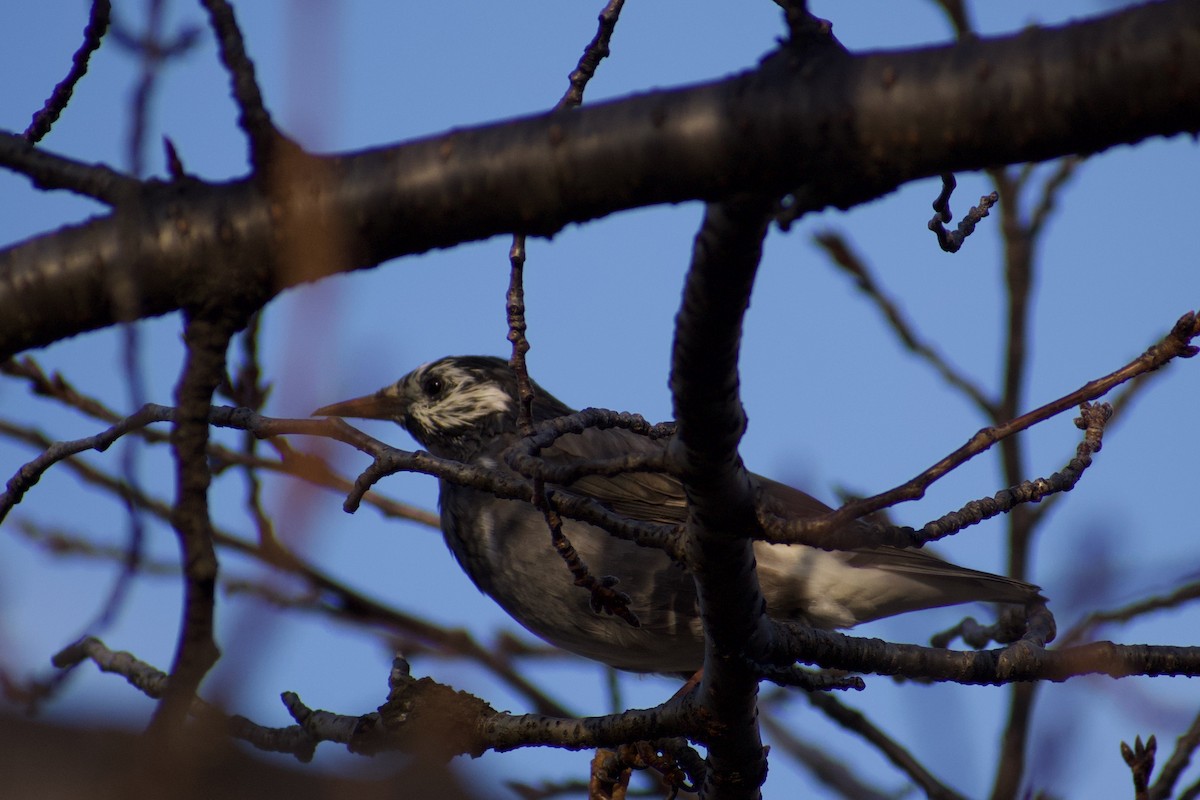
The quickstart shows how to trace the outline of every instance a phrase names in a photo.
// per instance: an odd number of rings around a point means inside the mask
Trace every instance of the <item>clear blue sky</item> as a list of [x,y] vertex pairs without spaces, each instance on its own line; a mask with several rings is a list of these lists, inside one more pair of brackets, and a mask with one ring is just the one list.
[[[901,348],[846,278],[830,269],[812,243],[812,233],[833,227],[849,237],[926,336],[975,380],[994,389],[1002,353],[1002,288],[996,218],[988,219],[959,255],[944,255],[924,228],[937,187],[927,181],[848,213],[824,213],[770,238],[747,324],[741,371],[750,426],[742,451],[748,466],[833,500],[834,486],[869,494],[901,483],[968,439],[985,421]],[[350,150],[546,109],[559,99],[602,3],[321,3],[254,0],[236,7],[270,108],[287,131],[318,151]],[[1088,161],[1067,188],[1039,252],[1028,409],[1125,364],[1200,300],[1193,214],[1198,145],[1181,137],[1114,149]],[[264,356],[274,388],[267,412],[288,417],[380,387],[422,362],[447,354],[507,353],[503,308],[508,241],[499,239],[403,260],[285,293],[267,311]],[[673,319],[701,205],[687,204],[627,213],[530,243],[527,285],[533,375],[567,402],[670,416],[666,377]],[[1194,509],[1200,362],[1173,364],[1111,430],[1092,470],[1051,516],[1037,543],[1033,572],[1067,628],[1082,607],[1109,608],[1196,573],[1200,546]],[[294,689],[311,706],[357,715],[382,703],[390,655],[374,636],[238,595],[222,598],[218,614],[224,658],[205,687],[206,694],[262,724],[289,724],[277,694]],[[436,532],[383,521],[369,509],[345,516],[339,496],[271,478],[267,496],[284,538],[333,573],[397,607],[490,637],[497,628],[517,629],[461,576]],[[43,671],[51,654],[73,638],[107,592],[115,566],[47,556],[16,534],[25,519],[120,545],[127,525],[119,505],[57,469],[45,477],[0,531],[0,664],[19,675]],[[1035,725],[1032,786],[1070,796],[1102,796],[1129,780],[1117,744],[1141,733],[1172,743],[1200,704],[1200,690],[1188,681],[1087,679],[1043,688]],[[586,100],[711,79],[753,65],[784,31],[774,3],[630,2]],[[972,797],[987,792],[1006,693],[987,688],[901,686],[874,677],[864,692],[846,699],[911,747],[941,779]],[[245,143],[208,33],[191,56],[166,68],[153,109],[149,171],[163,174],[159,137],[170,136],[191,173],[217,181],[246,174]],[[0,32],[0,127],[20,131],[65,71],[86,17],[86,3],[61,1],[29,5]],[[77,159],[126,166],[127,106],[138,66],[109,41],[44,147]],[[951,31],[930,2],[813,3],[852,50],[885,49],[948,40]],[[106,642],[162,667],[170,663],[178,621],[178,580],[142,579]],[[120,336],[105,330],[32,353],[117,409],[131,406],[120,372]],[[7,244],[104,211],[86,200],[34,191],[25,179],[0,172],[0,243]],[[83,668],[48,714],[64,719],[145,719],[152,705],[117,678]],[[905,780],[876,753],[795,700],[785,718],[801,736],[826,744],[872,783],[895,789]],[[1001,487],[996,459],[985,456],[940,484],[922,502],[895,510],[897,520],[915,526]],[[179,368],[179,319],[172,316],[140,324],[147,400],[169,403]],[[477,780],[585,775],[587,755],[536,752],[455,762]],[[973,3],[978,27],[992,34],[1102,12],[1105,3]],[[98,425],[29,395],[17,381],[0,381],[2,413],[68,439],[96,432]],[[609,711],[600,668],[555,661],[529,670],[582,714]],[[1056,471],[1072,455],[1079,434],[1064,415],[1028,435],[1030,478]],[[956,536],[941,552],[973,567],[1002,570],[1003,525],[993,521]],[[416,658],[414,669],[518,712],[522,702],[470,667]],[[1105,632],[1123,642],[1188,643],[1198,615],[1189,608]],[[918,642],[962,616],[953,609],[878,623],[863,633]],[[214,489],[219,524],[250,535],[239,477],[230,473]],[[767,795],[822,794],[809,777],[778,755],[772,762]],[[620,683],[630,705],[654,705],[674,691],[666,680],[625,676]],[[400,475],[386,483],[390,494],[433,508],[433,479]],[[139,455],[146,487],[167,497],[169,460],[157,449]],[[958,214],[988,189],[978,175],[961,175],[954,206]],[[0,477],[7,479],[33,452],[0,440]],[[197,6],[176,1],[168,28],[205,24]],[[176,554],[171,532],[154,524],[149,551],[168,560]],[[317,767],[365,763],[325,745]],[[366,464],[356,453],[325,447],[349,475]],[[139,27],[142,3],[117,3],[124,23]],[[404,447],[410,443],[400,430],[381,424],[369,430]],[[256,567],[229,557],[226,575],[254,578]],[[121,458],[116,448],[89,460],[114,472]]]

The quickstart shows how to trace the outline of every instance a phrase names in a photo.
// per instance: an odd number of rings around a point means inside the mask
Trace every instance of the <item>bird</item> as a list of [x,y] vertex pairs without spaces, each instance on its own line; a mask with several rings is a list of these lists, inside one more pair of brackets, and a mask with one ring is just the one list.
[[[505,499],[439,478],[440,521],[446,544],[471,581],[528,631],[555,646],[624,671],[690,675],[703,666],[704,637],[693,578],[664,552],[615,537],[589,523],[564,518],[563,531],[593,575],[614,578],[638,624],[595,609],[589,592],[580,588],[554,548],[543,513],[526,501]],[[1043,599],[1039,587],[1014,579],[955,565],[925,551],[885,546],[839,551],[756,541],[753,546],[767,613],[775,618],[799,620],[817,628],[840,629],[905,612],[977,601],[1026,605]],[[502,453],[519,438],[517,378],[506,360],[489,356],[449,356],[424,364],[375,393],[316,409],[312,416],[389,420],[399,425],[432,455],[514,475]],[[586,476],[550,489],[591,497],[616,514],[667,525],[684,524],[688,510],[683,486],[674,476],[654,471]],[[551,462],[655,453],[667,444],[622,428],[590,429],[560,437],[540,454]],[[761,497],[773,507],[799,518],[819,516],[832,509],[808,494],[765,477],[750,474]],[[533,424],[576,412],[534,382]]]

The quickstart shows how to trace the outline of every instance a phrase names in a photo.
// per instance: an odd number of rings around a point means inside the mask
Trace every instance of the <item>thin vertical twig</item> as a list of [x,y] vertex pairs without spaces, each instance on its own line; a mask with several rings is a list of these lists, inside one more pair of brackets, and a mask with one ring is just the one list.
[[[1022,192],[1033,173],[1028,169],[1014,176],[1008,168],[990,170],[989,174],[1000,197],[1000,212],[1008,306],[1005,357],[999,408],[1000,419],[1012,419],[1018,414],[1024,400],[1025,381],[1031,360],[1029,351],[1031,295],[1036,278],[1034,252],[1045,223],[1054,208],[1057,195],[1074,171],[1077,159],[1065,159],[1044,186],[1037,209],[1029,220],[1023,219]],[[991,800],[1009,800],[1017,796],[1024,775],[1032,709],[1037,692],[1037,684],[1014,685]],[[1019,506],[1008,515],[1009,537],[1008,575],[1023,580],[1028,578],[1031,547],[1037,524],[1044,518],[1028,506]],[[1001,461],[1004,478],[1015,482],[1026,471],[1023,437],[1012,437],[1001,443]]]
[[276,147],[284,141],[265,106],[256,76],[254,64],[247,54],[244,41],[233,10],[226,0],[201,0],[208,13],[211,26],[215,32],[222,62],[229,73],[232,91],[239,110],[238,123],[249,140],[251,165],[256,175],[265,176],[275,155]]
[[[521,436],[530,436],[533,432],[533,407],[535,393],[525,357],[531,347],[527,335],[523,282],[526,253],[526,236],[519,232],[514,234],[509,253],[510,280],[506,296],[507,338],[512,347],[509,363],[516,380],[518,395],[518,430]],[[533,482],[533,503],[544,515],[553,545],[574,577],[576,584],[590,592],[592,609],[598,612],[602,610],[620,617],[633,627],[640,626],[640,621],[628,606],[630,597],[614,588],[616,582],[606,578],[595,579],[563,531],[561,518],[548,501],[544,479],[535,478]],[[623,0],[610,0],[599,16],[599,28],[569,78],[569,88],[555,106],[553,111],[562,111],[577,107],[582,101],[585,88],[593,76],[600,61],[609,54],[609,43],[623,5]]]
[[176,499],[170,518],[178,539],[184,571],[183,617],[168,683],[161,702],[153,715],[148,732],[153,740],[172,741],[184,723],[200,683],[221,655],[215,640],[215,593],[218,571],[212,522],[209,514],[208,491],[212,478],[207,461],[209,434],[209,410],[215,390],[225,375],[226,350],[237,325],[228,320],[215,320],[204,317],[190,317],[185,322],[184,339],[187,352],[175,399],[177,416],[171,432],[171,442],[176,464]]

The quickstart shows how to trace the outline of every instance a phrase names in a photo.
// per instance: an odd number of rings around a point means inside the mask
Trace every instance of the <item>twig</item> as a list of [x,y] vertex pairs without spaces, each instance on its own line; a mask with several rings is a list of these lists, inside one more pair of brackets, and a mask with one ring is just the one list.
[[581,105],[585,88],[593,76],[601,60],[610,55],[609,46],[625,0],[609,0],[598,17],[599,25],[596,34],[586,47],[575,69],[570,73],[568,90],[556,105],[555,110],[561,110]]
[[935,0],[937,5],[942,8],[949,19],[958,37],[962,39],[972,35],[973,29],[968,10],[963,0]]
[[[140,78],[132,96],[127,153],[128,172],[140,180],[145,172],[146,137],[152,94],[161,76],[161,68],[166,57],[162,39],[164,0],[153,0],[148,6],[144,33],[139,41]],[[128,518],[127,553],[123,566],[96,621],[84,629],[96,633],[114,619],[128,592],[143,556],[145,527],[140,508],[125,494],[121,497]],[[142,365],[139,326],[127,323],[121,325],[122,361],[130,407],[139,408],[145,403],[146,393]],[[109,293],[122,319],[135,319],[140,300],[127,264],[123,261],[107,280]],[[136,489],[138,485],[138,442],[127,438],[120,447],[120,465],[123,485]],[[139,246],[131,227],[122,231],[122,251],[129,253],[137,252]],[[141,193],[128,196],[124,204],[138,212],[143,201]]]
[[[280,545],[265,549],[219,529],[214,529],[214,542],[220,546],[231,548],[276,568],[300,577],[321,593],[337,599],[324,608],[330,613],[352,621],[385,625],[427,643],[438,653],[444,655],[456,654],[476,661],[530,701],[540,713],[565,715],[563,708],[513,669],[506,657],[496,649],[481,646],[464,631],[444,629],[376,602],[335,580],[293,555]],[[114,492],[128,491],[132,500],[141,508],[168,522],[172,511],[167,503],[147,496],[76,459],[64,463],[84,480]],[[165,419],[170,419],[174,410],[160,406],[147,406]],[[0,420],[0,431],[8,424]]]
[[78,81],[86,74],[90,55],[98,48],[109,25],[111,13],[111,5],[109,0],[93,0],[88,22],[83,33],[83,41],[72,57],[72,64],[67,75],[54,89],[50,97],[46,100],[42,109],[35,113],[23,135],[28,142],[33,144],[41,140],[50,130],[68,104]]
[[[1130,380],[1116,393],[1108,404],[1112,409],[1113,418],[1108,427],[1110,428],[1127,418],[1127,414],[1123,413],[1150,384],[1152,378],[1159,373],[1145,373]],[[1046,498],[1043,502],[1027,511],[1027,523],[1032,531],[1040,524],[1041,520],[1053,510],[1064,495],[1059,493]]]
[[1158,778],[1153,785],[1149,787],[1148,796],[1149,800],[1165,800],[1170,797],[1174,786],[1183,772],[1189,765],[1193,754],[1200,745],[1200,715],[1196,715],[1190,726],[1177,740],[1175,749],[1163,765]]
[[943,251],[952,253],[960,250],[965,240],[974,230],[979,221],[988,216],[990,209],[999,199],[999,194],[993,192],[980,198],[979,205],[971,208],[959,223],[954,233],[949,231],[943,225],[953,219],[949,204],[950,197],[956,185],[956,180],[952,174],[942,174],[942,189],[933,204],[935,214],[928,223],[929,230],[935,233],[939,245]]
[[[529,436],[533,430],[532,406],[534,401],[534,391],[527,367],[526,355],[530,347],[526,334],[527,329],[523,285],[523,273],[525,257],[525,236],[517,233],[510,249],[510,281],[506,296],[506,311],[508,327],[507,339],[513,344],[509,365],[515,376],[518,393],[518,430],[521,436]],[[538,493],[544,494],[544,489],[537,489]]]
[[[1008,168],[990,169],[988,173],[1001,197],[1001,229],[1004,248],[1005,284],[1007,288],[1007,330],[1000,404],[1000,419],[1011,418],[1024,404],[1023,396],[1029,366],[1030,312],[1035,270],[1034,249],[1062,186],[1075,166],[1068,160],[1063,160],[1055,176],[1044,185],[1041,199],[1029,223],[1022,219],[1022,192],[1034,173],[1032,163],[1022,167],[1015,178]],[[1036,686],[1019,686],[1012,693],[991,794],[992,800],[1005,800],[1016,795],[1024,770]],[[1044,517],[1026,505],[1008,517],[1009,535],[1008,574],[1017,579],[1026,578],[1034,531]],[[1025,474],[1023,441],[1014,437],[1003,441],[1000,452],[1003,474],[1010,483]]]
[[[641,627],[637,616],[629,607],[631,600],[629,595],[614,588],[618,581],[611,576],[594,577],[585,563],[563,531],[562,519],[548,500],[545,479],[536,475],[532,478],[531,503],[542,513],[549,531],[552,545],[574,578],[574,584],[590,593],[590,606],[594,613],[604,612],[619,617],[633,627]],[[525,253],[525,237],[518,234],[514,239],[510,252],[510,281],[506,298],[506,308],[508,323],[508,338],[512,345],[510,367],[515,374],[518,393],[518,429],[523,438],[533,434],[532,408],[534,400],[534,388],[528,374],[525,356],[530,347],[526,335],[523,272]],[[538,446],[532,445],[531,457],[536,458]]]
[[219,321],[203,315],[186,317],[184,331],[186,351],[183,372],[176,389],[177,412],[170,436],[176,467],[176,499],[170,518],[177,537],[184,571],[183,620],[166,689],[149,725],[148,734],[153,740],[168,741],[174,739],[182,728],[188,707],[196,695],[199,684],[221,655],[215,641],[215,590],[218,573],[213,526],[209,513],[208,491],[212,478],[207,462],[207,449],[210,433],[208,411],[215,390],[225,372],[225,358],[228,342],[238,326],[235,312]]
[[[132,686],[152,698],[162,698],[168,689],[170,676],[126,652],[112,652],[97,638],[87,637],[69,646],[54,656],[51,662],[61,670],[71,670],[85,660],[92,660],[101,671],[122,676]],[[243,740],[262,750],[292,754],[304,762],[311,760],[318,742],[309,736],[302,726],[275,729],[259,726],[240,716],[228,716],[196,697],[191,697],[186,711],[196,717],[220,722],[230,735]]]
[[[545,479],[535,475],[532,479],[532,503],[543,513],[554,548],[573,575],[575,584],[590,592],[592,609],[597,612],[601,610],[619,617],[636,628],[641,624],[628,605],[631,600],[626,593],[613,590],[617,580],[610,576],[594,577],[562,530],[562,520],[547,498]],[[523,276],[526,252],[526,239],[523,232],[514,235],[509,255],[510,265],[510,282],[506,297],[506,310],[508,325],[508,339],[512,345],[510,366],[515,376],[518,394],[518,430],[523,437],[533,433],[532,407],[536,393],[528,373],[526,355],[530,347],[526,334]],[[610,0],[599,16],[599,29],[585,50],[576,68],[569,76],[569,88],[553,110],[561,111],[577,107],[582,103],[584,91],[601,60],[609,54],[609,43],[623,5],[623,0]]]
[[977,649],[981,649],[993,641],[999,644],[1008,644],[1018,640],[1026,633],[1027,622],[1022,609],[1007,606],[994,624],[981,625],[972,617],[967,617],[954,626],[931,637],[930,646],[937,648],[946,648],[957,638],[961,638],[967,646]]
[[[353,483],[333,470],[324,459],[314,455],[293,451],[284,440],[273,440],[273,445],[280,458],[275,460],[232,450],[221,445],[210,443],[209,456],[215,472],[220,472],[225,466],[233,464],[255,470],[264,469],[291,475],[318,486],[329,488],[344,494],[352,488]],[[119,424],[124,418],[92,397],[80,393],[59,372],[48,377],[34,359],[26,357],[0,363],[0,373],[26,379],[36,394],[51,398],[111,425]],[[414,521],[437,529],[440,524],[438,514],[372,492],[362,500],[378,509],[386,516]],[[48,437],[31,429],[0,421],[0,432],[44,450],[56,445]],[[169,436],[144,426],[128,430],[151,443],[166,443]],[[155,414],[151,422],[170,421],[173,410],[159,405],[162,416]],[[245,395],[246,389],[237,393],[244,400],[252,400],[253,394]]]
[[1055,209],[1061,190],[1072,177],[1086,157],[1079,155],[1071,155],[1060,159],[1057,163],[1054,171],[1043,185],[1040,199],[1031,214],[1027,224],[1029,237],[1034,241],[1041,233],[1045,224]]
[[[1119,385],[1139,375],[1155,370],[1175,358],[1191,358],[1200,349],[1190,343],[1200,332],[1200,316],[1189,311],[1177,321],[1169,334],[1130,363],[1108,375],[1089,382],[1079,389],[1005,423],[980,430],[961,447],[904,484],[869,498],[846,505],[834,512],[821,517],[771,525],[769,541],[808,544],[812,546],[853,547],[869,543],[858,539],[859,532],[846,527],[851,521],[897,503],[922,497],[928,486],[962,464],[1015,434],[1075,406],[1094,400]],[[902,546],[911,546],[912,542],[898,542]]]
[[906,749],[876,726],[862,713],[847,706],[833,696],[823,693],[813,693],[806,696],[812,704],[844,728],[856,734],[877,748],[881,753],[924,791],[928,797],[940,800],[963,800],[962,796],[942,783],[926,769]]
[[1102,403],[1095,405],[1085,402],[1080,406],[1081,416],[1075,420],[1075,425],[1085,431],[1084,440],[1077,446],[1076,455],[1058,472],[1053,473],[1049,477],[1023,481],[990,497],[971,501],[961,508],[926,524],[915,536],[922,543],[932,542],[985,520],[1010,511],[1023,504],[1036,503],[1049,496],[1068,492],[1075,486],[1092,463],[1092,454],[1100,450],[1102,433],[1112,413],[1111,406]]
[[1065,634],[1060,643],[1062,647],[1072,645],[1084,640],[1094,628],[1103,624],[1114,622],[1126,622],[1143,615],[1157,611],[1173,608],[1200,598],[1200,581],[1193,581],[1178,588],[1166,595],[1147,598],[1118,609],[1090,613],[1074,626]]
[[860,780],[853,769],[833,758],[822,748],[801,740],[771,714],[764,713],[760,717],[761,723],[773,742],[773,748],[779,748],[808,770],[816,780],[848,800],[894,800],[894,796]]
[[1153,770],[1156,751],[1156,739],[1151,735],[1144,745],[1139,735],[1135,740],[1135,745],[1131,748],[1125,742],[1121,742],[1120,747],[1122,758],[1130,769],[1135,791],[1135,800],[1149,800],[1148,789],[1149,777]]
[[[239,405],[260,412],[270,393],[270,387],[261,383],[261,372],[258,361],[258,335],[261,311],[252,315],[248,324],[240,337],[242,359],[235,377],[229,386],[229,397]],[[260,544],[265,546],[277,544],[273,523],[262,507],[260,483],[257,470],[249,463],[245,463],[242,471],[246,484],[245,506],[255,524]],[[242,451],[249,460],[256,460],[258,439],[247,431],[242,438]]]
[[[350,513],[356,511],[373,485],[382,478],[400,471],[419,472],[490,492],[501,498],[533,501],[529,482],[423,453],[396,449],[338,420],[288,419],[269,418],[243,408],[212,407],[208,418],[214,426],[250,431],[261,438],[290,434],[325,436],[352,446],[376,459],[352,485],[343,507]],[[74,441],[50,445],[42,455],[23,466],[9,482],[9,490],[0,496],[0,516],[7,512],[48,467],[67,456],[90,449],[102,450],[121,435],[148,423],[174,420],[176,411],[170,407],[150,404],[101,434]],[[663,550],[676,561],[683,559],[675,527],[626,519],[587,497],[554,492],[548,499],[552,507],[561,514],[602,527],[614,535]],[[406,511],[402,504],[374,501],[383,511],[437,526],[436,517],[420,510]],[[341,479],[327,481],[301,468],[288,467],[268,461],[260,465],[297,475],[320,485],[339,488]],[[0,431],[38,443],[46,443],[46,437],[0,421]],[[225,455],[232,463],[240,463],[238,454],[226,451]],[[297,457],[284,449],[284,464]]]
[[277,147],[284,142],[265,107],[255,74],[254,64],[246,53],[243,38],[232,8],[225,0],[201,0],[209,13],[210,23],[216,35],[222,62],[229,73],[233,95],[239,109],[238,123],[247,136],[250,144],[250,162],[256,174],[264,175],[270,166]]
[[763,664],[755,664],[754,668],[762,678],[781,687],[798,688],[806,692],[851,691],[863,691],[867,686],[859,675],[849,675],[832,672],[807,670],[794,664],[785,667]]
[[641,415],[590,408],[576,413],[542,421],[528,434],[509,447],[504,454],[505,462],[516,471],[532,480],[539,480],[567,486],[585,475],[601,475],[608,476],[637,471],[666,472],[669,466],[665,450],[652,453],[633,453],[609,458],[559,464],[553,464],[540,457],[539,451],[550,446],[559,438],[568,434],[578,434],[590,429],[605,430],[618,427],[656,440],[673,435],[674,423],[649,424]]
[[[17,531],[31,542],[40,546],[47,552],[56,556],[71,555],[123,564],[127,557],[127,548],[123,547],[101,545],[61,529],[46,528],[30,520],[20,519],[13,523]],[[137,563],[136,574],[171,576],[178,576],[181,569],[179,563],[172,561],[158,561],[142,559]]]
[[32,145],[19,135],[0,132],[0,165],[29,178],[36,188],[49,190],[58,189],[68,190],[113,206],[142,189],[140,182],[103,164],[80,162]]
[[[436,457],[424,452],[411,452],[394,448],[355,429],[339,419],[315,420],[274,420],[231,409],[236,413],[221,418],[232,427],[250,425],[261,435],[276,435],[282,433],[299,433],[329,436],[357,448],[373,457],[373,463],[359,475],[343,506],[350,513],[356,511],[364,493],[382,478],[400,471],[410,471],[436,476],[460,485],[489,492],[500,498],[534,502],[532,483],[487,469]],[[640,545],[661,549],[677,562],[684,559],[676,527],[631,519],[612,512],[599,502],[588,497],[553,491],[547,497],[548,504],[562,515],[593,524],[616,536],[634,541]]]
[[[25,494],[53,464],[86,450],[104,451],[115,441],[130,431],[157,421],[164,421],[174,416],[174,410],[159,406],[147,405],[134,414],[96,435],[76,440],[56,443],[47,448],[41,455],[23,465],[7,483],[5,492],[0,495],[0,522],[4,519],[14,506],[19,503]],[[15,432],[20,429],[5,424],[0,430]],[[165,417],[164,410],[169,413]]]

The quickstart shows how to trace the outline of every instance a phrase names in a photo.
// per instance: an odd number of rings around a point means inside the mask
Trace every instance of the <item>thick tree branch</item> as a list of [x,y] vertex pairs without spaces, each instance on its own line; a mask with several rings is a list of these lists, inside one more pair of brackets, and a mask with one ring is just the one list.
[[[254,178],[227,184],[145,185],[143,201],[103,218],[47,234],[0,252],[0,357],[114,323],[118,311],[102,291],[108,274],[120,267],[136,279],[147,317],[179,309],[212,283],[252,286],[267,294],[334,271],[373,266],[391,258],[513,231],[548,236],[568,224],[639,206],[696,199],[714,200],[742,190],[780,194],[801,187],[806,207],[854,205],[888,192],[906,181],[942,173],[1099,150],[1112,145],[1200,129],[1200,5],[1178,0],[1122,11],[1094,21],[914,51],[855,56],[833,55],[797,66],[787,56],[770,59],[759,69],[710,84],[643,95],[572,111],[453,132],[394,147],[322,160],[306,186],[269,202]],[[290,219],[348,232],[349,253],[315,271],[289,272],[277,244]],[[12,135],[0,137],[0,163],[20,170],[29,153],[13,149]],[[139,231],[139,246],[130,251],[119,246],[121,229]],[[38,180],[53,181],[44,163]]]
[[701,794],[707,798],[757,798],[766,775],[766,760],[757,723],[757,674],[741,655],[766,646],[757,641],[765,629],[765,602],[758,584],[751,538],[758,530],[754,490],[737,450],[746,425],[738,389],[738,364],[742,327],[774,202],[769,197],[749,196],[709,206],[697,238],[676,326],[672,360],[671,387],[678,429],[670,444],[671,460],[688,496],[688,565],[694,575],[705,634],[704,674],[696,693],[713,724],[704,740],[708,747],[708,768]]

